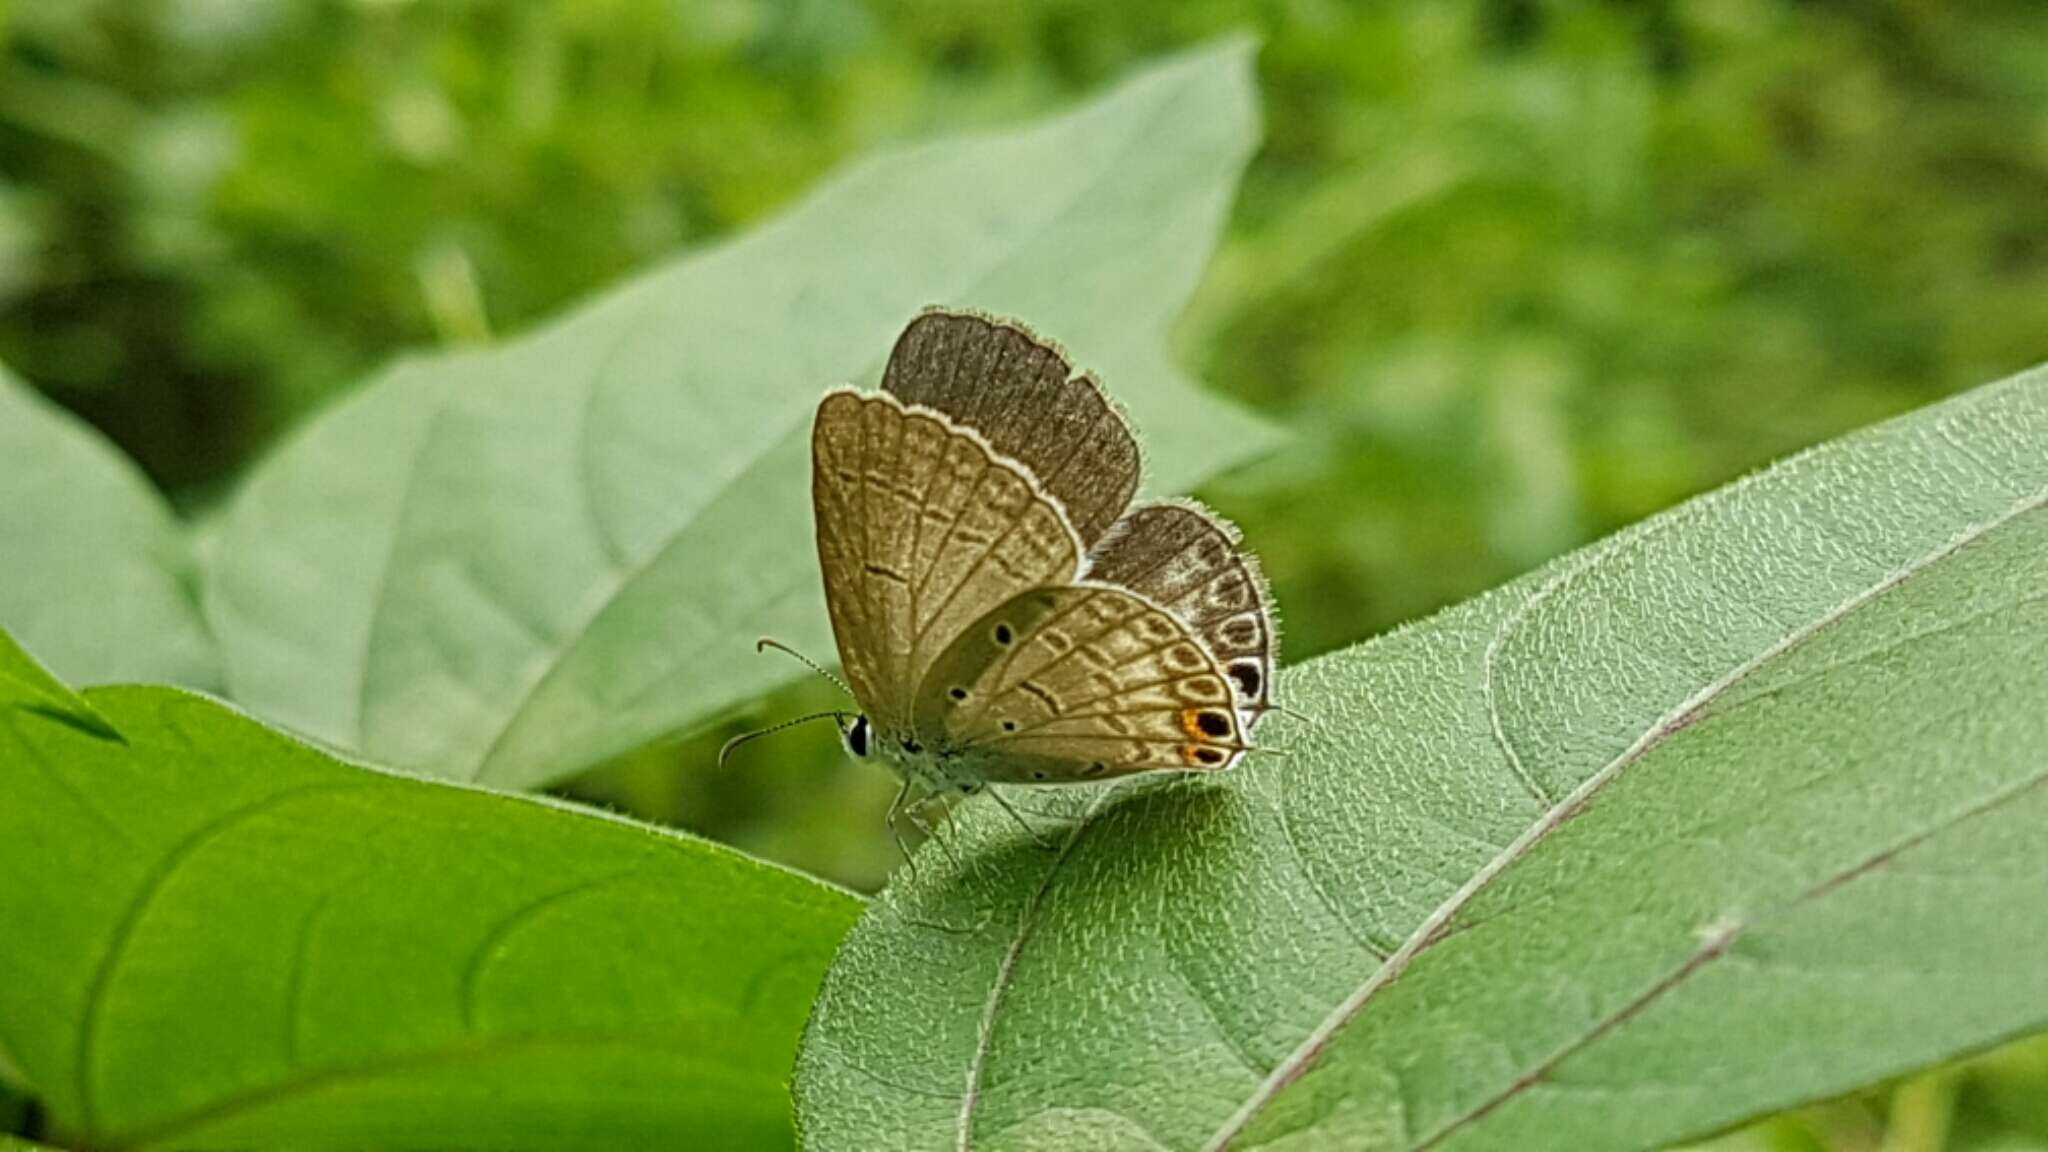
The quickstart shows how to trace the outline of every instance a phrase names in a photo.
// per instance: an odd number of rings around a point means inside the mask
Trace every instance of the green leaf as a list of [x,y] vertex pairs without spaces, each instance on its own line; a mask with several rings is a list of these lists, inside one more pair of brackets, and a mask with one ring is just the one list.
[[823,656],[830,651],[811,539],[806,426],[820,393],[848,379],[874,379],[899,328],[927,303],[967,304],[1026,318],[1103,376],[1146,434],[1157,486],[1177,490],[1269,443],[1265,426],[1193,388],[1167,361],[1164,335],[1203,266],[1257,132],[1247,44],[1235,42],[1148,71],[1087,108],[1024,129],[915,148],[857,165],[786,216],[740,239],[638,280],[530,337],[491,351],[400,364],[262,467],[235,502],[210,565],[207,608],[224,645],[232,694],[262,715],[385,762],[515,787],[541,784],[685,727],[791,677],[792,664],[754,656],[751,641],[765,632]]
[[218,657],[187,582],[190,563],[185,536],[165,502],[139,471],[94,431],[48,403],[0,367],[0,557],[0,624],[41,653],[64,679],[74,683],[157,681],[209,689],[219,684]]
[[1680,1140],[2048,1026],[2048,513],[2048,369],[2039,369],[1784,462],[1419,625],[1290,671],[1283,698],[1315,721],[1273,720],[1261,738],[1288,751],[1209,778],[1026,798],[1064,826],[1048,851],[970,803],[961,874],[927,850],[918,882],[888,892],[847,939],[814,1012],[797,1078],[799,1122],[809,1148],[1639,1149]]
[[[11,634],[0,630],[0,707],[16,708],[67,724],[89,735],[119,741],[120,733],[87,702],[28,656]],[[5,1072],[6,1065],[0,1062],[0,1072]]]
[[[834,946],[860,906],[856,898],[717,846],[567,805],[351,767],[199,696],[156,686],[88,691],[85,703],[118,737],[54,716],[40,694],[0,693],[0,936],[6,940],[6,980],[0,982],[0,1059],[45,1106],[56,1142],[71,1147],[780,1147],[789,1141],[786,1083],[802,1019]],[[50,683],[11,643],[0,651],[0,685]]]

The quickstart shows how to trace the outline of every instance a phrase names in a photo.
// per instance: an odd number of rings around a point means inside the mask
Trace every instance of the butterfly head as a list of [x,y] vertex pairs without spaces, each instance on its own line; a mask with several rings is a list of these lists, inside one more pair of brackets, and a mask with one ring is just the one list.
[[984,788],[987,778],[976,769],[970,758],[927,746],[913,732],[880,727],[864,713],[842,713],[839,722],[843,745],[850,757],[863,762],[879,762],[927,794],[975,794]]

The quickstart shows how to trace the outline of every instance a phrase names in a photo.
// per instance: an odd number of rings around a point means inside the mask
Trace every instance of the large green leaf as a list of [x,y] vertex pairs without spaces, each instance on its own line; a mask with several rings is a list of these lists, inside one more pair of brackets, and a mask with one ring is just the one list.
[[67,681],[96,684],[130,680],[159,681],[209,689],[219,683],[218,659],[192,593],[186,538],[160,495],[128,460],[80,422],[53,407],[0,368],[0,625],[29,642]]
[[1090,107],[1019,131],[908,150],[858,165],[770,226],[638,281],[528,338],[492,351],[402,364],[289,445],[254,476],[228,516],[210,568],[207,609],[224,645],[231,693],[260,713],[338,746],[426,771],[523,787],[559,777],[753,696],[790,675],[789,663],[753,658],[750,640],[766,632],[825,655],[830,646],[811,546],[806,425],[819,394],[834,383],[874,377],[897,330],[926,303],[969,304],[1028,318],[1105,378],[1146,434],[1157,486],[1177,489],[1265,444],[1264,426],[1192,388],[1167,360],[1164,334],[1203,266],[1256,133],[1248,47],[1236,42],[1148,71]]
[[59,1144],[74,1148],[420,1147],[455,1148],[779,1147],[789,1142],[787,1080],[801,1022],[834,946],[860,906],[852,896],[704,842],[563,805],[345,765],[204,698],[166,687],[117,687],[73,695],[0,634],[0,921],[6,978],[0,982],[0,1060],[42,1101]]
[[798,1071],[799,1123],[811,1148],[1637,1149],[1677,1140],[2048,1025],[2048,417],[2048,370],[2037,370],[1790,460],[1424,623],[1292,671],[1282,686],[1314,723],[1276,719],[1264,736],[1290,754],[1256,759],[1222,779],[1135,783],[1092,795],[1029,797],[1064,823],[1047,851],[970,803],[961,872],[927,849],[920,881],[890,890],[849,937],[820,997]]

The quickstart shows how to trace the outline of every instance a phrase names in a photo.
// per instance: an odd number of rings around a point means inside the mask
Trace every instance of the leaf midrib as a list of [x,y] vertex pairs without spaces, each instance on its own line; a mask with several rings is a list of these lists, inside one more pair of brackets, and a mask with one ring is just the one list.
[[1001,1001],[1013,977],[1016,961],[1036,926],[1039,910],[1060,869],[1107,800],[1121,789],[1112,787],[1101,791],[1082,812],[1039,884],[1035,887],[1020,914],[1015,933],[1000,962],[984,1006],[956,1125],[956,1146],[959,1152],[968,1152],[972,1145],[973,1119],[980,1099],[981,1079],[992,1041]]
[[[111,1149],[135,1148],[168,1142],[242,1114],[335,1086],[440,1066],[555,1051],[569,1055],[617,1048],[631,1053],[672,1047],[691,1056],[701,1036],[653,1031],[593,1031],[483,1037],[466,1036],[435,1046],[355,1062],[305,1070],[266,1085],[224,1097],[166,1118],[121,1132],[92,1137],[93,1147]],[[716,1081],[738,1088],[760,1088],[765,1078],[735,1073],[728,1061],[694,1062],[691,1077],[700,1081]]]
[[[1577,813],[1624,770],[1698,718],[1706,708],[1757,671],[1793,651],[1847,617],[1883,599],[1916,576],[1929,571],[1994,530],[2048,505],[2048,489],[2018,501],[2001,514],[1971,526],[1937,549],[1897,569],[1739,665],[1670,710],[1626,748],[1549,809],[1425,919],[1353,994],[1338,1004],[1205,1144],[1205,1152],[1223,1152],[1285,1089],[1310,1070],[1339,1032],[1441,937],[1453,918],[1496,878]],[[1553,586],[1573,578],[1579,569],[1575,567],[1552,580]],[[1523,617],[1518,613],[1502,624],[1503,631],[1513,628]]]
[[1869,874],[1898,856],[2019,799],[2048,783],[2048,768],[2021,779],[1842,868],[1751,919],[1717,925],[1682,962],[1640,994],[1605,1015],[1520,1076],[1506,1088],[1459,1113],[1412,1146],[1412,1152],[1427,1152],[1462,1128],[1492,1112],[1543,1080],[1561,1063],[1609,1033],[1728,954],[1750,929],[1808,901],[1821,899],[1859,877]]

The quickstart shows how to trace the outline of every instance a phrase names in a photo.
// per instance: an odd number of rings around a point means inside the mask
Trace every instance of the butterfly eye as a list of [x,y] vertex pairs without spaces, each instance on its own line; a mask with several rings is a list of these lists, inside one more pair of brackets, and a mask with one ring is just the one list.
[[864,758],[869,754],[871,733],[868,719],[864,716],[858,716],[846,731],[845,741],[849,751],[855,758]]
[[1249,660],[1231,664],[1226,671],[1236,682],[1246,696],[1258,696],[1261,679],[1257,665]]

